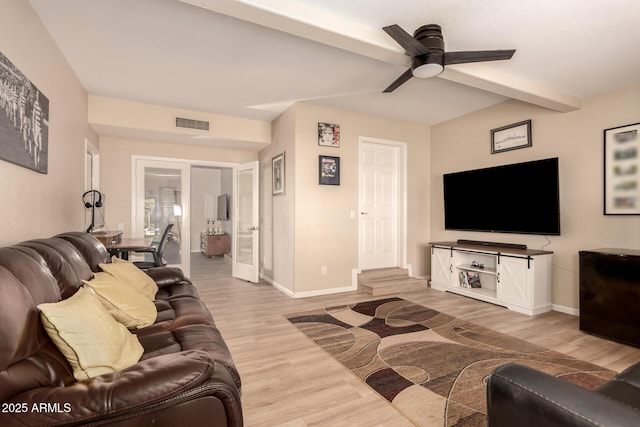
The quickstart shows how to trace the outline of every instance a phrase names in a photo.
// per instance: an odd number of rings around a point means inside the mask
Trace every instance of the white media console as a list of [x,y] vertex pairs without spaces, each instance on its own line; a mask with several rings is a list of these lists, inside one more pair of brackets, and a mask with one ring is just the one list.
[[[551,310],[552,252],[522,248],[518,245],[494,244],[487,242],[460,241],[456,242],[439,242],[431,243],[431,287],[438,290],[451,292],[505,307],[509,309],[530,315],[540,314]],[[463,280],[462,274],[473,277],[476,287],[478,278],[481,286],[477,288],[470,287],[468,281]]]

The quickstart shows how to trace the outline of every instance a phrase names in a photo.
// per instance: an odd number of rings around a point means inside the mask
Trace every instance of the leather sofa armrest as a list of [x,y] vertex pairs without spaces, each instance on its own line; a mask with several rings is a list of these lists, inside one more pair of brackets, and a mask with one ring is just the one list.
[[145,270],[146,275],[147,274],[155,281],[159,288],[173,285],[189,281],[184,275],[181,269],[173,267],[153,267]]
[[637,425],[640,420],[640,411],[596,392],[588,390],[566,381],[528,367],[516,364],[507,364],[496,369],[489,377],[487,387],[487,414],[489,427],[533,426],[558,427],[564,426],[625,425]]
[[198,350],[190,350],[160,356],[142,361],[124,370],[99,376],[64,387],[44,387],[30,390],[13,398],[4,404],[21,404],[25,411],[10,414],[0,413],[0,425],[6,426],[15,425],[51,425],[92,422],[113,419],[125,419],[143,412],[158,410],[201,396],[214,396],[223,401],[227,412],[240,412],[234,415],[242,420],[240,397],[231,377],[221,365],[217,365],[206,352]]

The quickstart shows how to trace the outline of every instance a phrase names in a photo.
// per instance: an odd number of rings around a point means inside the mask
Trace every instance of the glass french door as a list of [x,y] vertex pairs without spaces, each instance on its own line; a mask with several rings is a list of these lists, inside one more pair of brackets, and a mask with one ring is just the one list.
[[258,161],[236,166],[234,170],[234,206],[233,213],[234,223],[232,269],[232,276],[255,283],[259,282],[259,186]]
[[168,265],[181,268],[188,278],[190,271],[190,231],[189,226],[190,174],[190,166],[186,163],[156,160],[135,159],[134,194],[132,212],[132,238],[152,238],[154,245],[159,244],[163,232],[169,223],[173,225],[163,250],[163,258]]

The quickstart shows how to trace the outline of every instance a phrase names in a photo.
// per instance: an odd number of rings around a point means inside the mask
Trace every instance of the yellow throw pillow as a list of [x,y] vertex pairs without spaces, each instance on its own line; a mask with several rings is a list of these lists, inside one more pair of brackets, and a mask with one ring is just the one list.
[[135,328],[142,328],[151,325],[155,322],[157,315],[157,311],[154,303],[145,296],[125,282],[105,272],[99,272],[94,275],[94,278],[88,281],[82,281],[96,294],[97,294],[100,300],[114,318],[116,320],[130,329]]
[[137,337],[127,330],[125,326],[117,322],[109,313],[96,296],[86,289],[80,288],[73,296],[56,303],[47,303],[38,305],[41,315],[42,322],[48,335],[67,359],[72,367],[74,376],[78,380],[82,380],[124,369],[138,362],[144,351]]
[[128,283],[134,288],[151,300],[155,300],[155,296],[158,291],[158,287],[154,280],[148,275],[129,261],[123,260],[114,256],[112,259],[112,263],[103,263],[99,264],[100,268],[111,275]]

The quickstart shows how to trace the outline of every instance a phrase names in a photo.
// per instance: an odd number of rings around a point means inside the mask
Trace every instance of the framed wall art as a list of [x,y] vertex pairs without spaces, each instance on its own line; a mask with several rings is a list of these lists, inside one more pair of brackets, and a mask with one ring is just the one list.
[[639,155],[640,147],[640,123],[616,127],[604,130],[604,215],[640,215],[640,159]]
[[318,145],[321,146],[335,147],[338,148],[340,147],[340,126],[336,124],[323,123],[319,122],[318,125]]
[[48,174],[48,141],[49,119],[49,100],[6,56],[0,53],[0,159],[35,171],[44,174]]
[[509,125],[491,130],[491,153],[493,154],[532,146],[531,127],[531,120],[528,120]]
[[340,157],[329,156],[319,155],[319,185],[340,185]]
[[284,152],[277,155],[272,158],[272,193],[275,197],[275,195],[284,195],[285,191],[285,154]]

